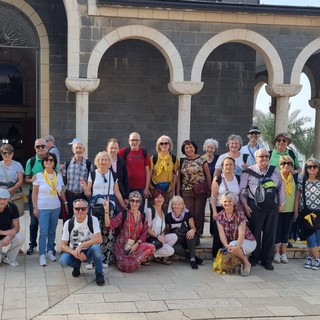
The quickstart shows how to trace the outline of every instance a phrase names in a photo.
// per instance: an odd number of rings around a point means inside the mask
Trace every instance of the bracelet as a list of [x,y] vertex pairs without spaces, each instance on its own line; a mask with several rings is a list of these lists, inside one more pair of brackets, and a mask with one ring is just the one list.
[[105,214],[109,214],[109,212],[105,211]]
[[69,204],[67,203],[69,202],[64,202],[65,205]]

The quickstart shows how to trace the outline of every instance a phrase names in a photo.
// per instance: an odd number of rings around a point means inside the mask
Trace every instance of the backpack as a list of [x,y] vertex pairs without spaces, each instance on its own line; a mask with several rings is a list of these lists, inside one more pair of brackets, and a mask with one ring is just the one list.
[[[127,217],[127,210],[123,210],[122,213],[122,223],[121,225],[122,227]],[[145,219],[146,217],[144,212],[141,212],[142,216],[142,225],[144,225]],[[154,215],[152,212],[153,219],[155,215],[155,211],[154,212]],[[154,210],[156,209],[153,208],[153,210]]]
[[275,166],[270,166],[266,174],[265,175],[261,175],[249,168],[243,171],[259,179],[258,187],[256,189],[254,195],[250,189],[248,188],[254,199],[256,206],[261,209],[274,209],[278,207],[279,203],[279,194],[278,189],[275,183],[271,178],[272,175],[275,169]]
[[[93,226],[93,220],[91,215],[89,213],[88,217],[87,224],[91,233],[94,233]],[[73,230],[74,226],[75,217],[72,217],[68,222],[68,229],[70,235],[72,230]]]
[[[156,155],[153,155],[152,160],[154,166],[157,162],[158,158],[158,154],[154,154]],[[171,153],[170,154],[171,158],[173,163],[174,166],[176,162],[176,155],[175,155]]]
[[[65,168],[66,176],[63,177],[64,184],[66,185],[67,181],[67,171],[70,164],[71,160],[67,161],[65,164]],[[86,159],[85,162],[86,160],[86,166],[88,174],[87,177],[87,179],[90,172],[91,167],[91,163],[90,161]]]
[[243,163],[245,163],[246,165],[247,161],[249,154],[243,154]]
[[31,176],[33,172],[33,170],[32,170],[35,164],[36,160],[36,156],[33,156],[30,160]]
[[[293,150],[289,148],[286,149],[288,149],[288,153],[289,155],[292,159],[295,164],[295,162],[296,156]],[[269,152],[270,158],[271,158],[273,150],[270,150]]]
[[[128,146],[125,150],[123,157],[123,158],[125,161],[127,156],[130,152],[131,148],[129,147]],[[142,149],[142,153],[145,160],[147,156],[147,150],[143,148],[140,149]]]
[[[222,179],[221,174],[217,175],[216,174],[217,180],[218,185],[220,185],[222,181]],[[240,182],[240,176],[236,174],[235,175],[235,176],[238,182],[239,185]]]

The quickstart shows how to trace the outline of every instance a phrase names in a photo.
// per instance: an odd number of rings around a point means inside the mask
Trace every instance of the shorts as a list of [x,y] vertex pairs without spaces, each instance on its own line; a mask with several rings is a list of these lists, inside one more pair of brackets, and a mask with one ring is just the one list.
[[[257,242],[254,240],[255,241],[244,239],[242,246],[242,249],[244,253],[244,255],[248,255],[254,251],[257,245]],[[230,246],[237,246],[237,240],[234,240],[229,243]]]

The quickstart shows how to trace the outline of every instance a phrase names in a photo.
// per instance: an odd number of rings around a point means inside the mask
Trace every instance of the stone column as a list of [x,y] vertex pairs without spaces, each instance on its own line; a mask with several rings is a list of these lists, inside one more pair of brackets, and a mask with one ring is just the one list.
[[85,157],[89,156],[88,155],[88,121],[89,109],[88,111],[89,105],[89,93],[95,91],[99,85],[100,81],[99,79],[85,79],[79,78],[75,79],[71,78],[67,78],[65,81],[67,87],[70,92],[75,92],[76,96],[76,137],[79,138],[85,147],[86,151],[85,152]]
[[183,141],[190,138],[191,116],[191,97],[196,94],[200,92],[203,87],[203,82],[181,81],[173,81],[168,84],[168,87],[171,93],[179,96],[178,101],[178,121],[177,144],[177,154],[180,158],[182,155],[180,149],[181,145]]
[[320,125],[319,127],[320,121],[320,98],[316,98],[309,100],[309,104],[313,109],[314,107],[316,115],[315,118],[315,127],[314,146],[313,155],[316,159],[320,159]]
[[288,132],[288,121],[289,101],[290,97],[297,95],[301,91],[302,85],[280,84],[271,84],[266,86],[266,90],[269,95],[276,98],[275,119],[275,135],[280,132]]

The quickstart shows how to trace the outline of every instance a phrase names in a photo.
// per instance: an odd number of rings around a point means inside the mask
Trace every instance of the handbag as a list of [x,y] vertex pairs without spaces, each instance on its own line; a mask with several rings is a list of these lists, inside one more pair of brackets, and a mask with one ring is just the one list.
[[189,228],[185,221],[183,221],[180,226],[181,227],[177,227],[173,229],[172,228],[172,232],[176,234],[178,237],[177,243],[184,243],[184,242],[186,238],[186,233],[188,232]]
[[68,213],[66,209],[66,204],[65,206],[64,202],[60,196],[58,196],[58,197],[60,201],[60,212],[59,219],[63,219],[61,220],[66,221],[69,217]]
[[10,201],[16,205],[18,209],[19,214],[19,218],[20,217],[24,215],[24,197],[23,193],[15,193],[11,198],[11,200]]
[[132,247],[135,243],[135,241],[136,240],[132,239],[129,238],[126,242],[124,246],[124,250],[126,255],[128,255],[129,254]]
[[208,194],[209,190],[209,187],[207,182],[205,181],[203,182],[197,183],[193,185],[193,189],[192,189],[194,194],[197,195],[201,195]]
[[154,237],[149,237],[146,239],[146,243],[147,242],[154,245],[156,249],[156,250],[162,248],[163,244],[163,243],[156,238]]
[[92,216],[94,216],[100,221],[104,219],[104,214],[105,212],[103,204],[93,204],[95,205],[91,205],[91,212]]
[[213,263],[213,271],[222,274],[224,273],[229,274],[233,274],[237,273],[237,269],[241,266],[241,262],[239,258],[229,252],[228,252],[226,248],[221,248],[218,252],[216,257]]

